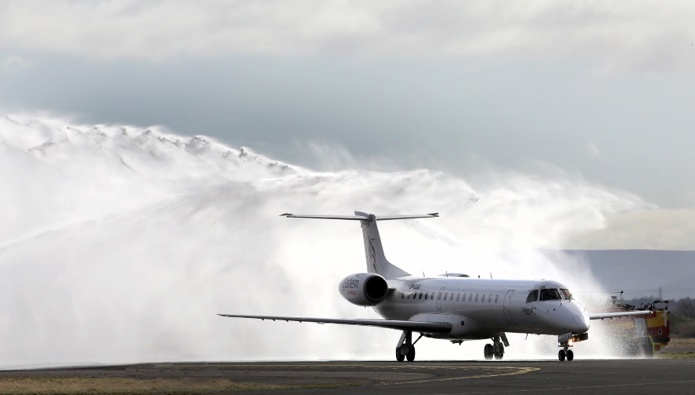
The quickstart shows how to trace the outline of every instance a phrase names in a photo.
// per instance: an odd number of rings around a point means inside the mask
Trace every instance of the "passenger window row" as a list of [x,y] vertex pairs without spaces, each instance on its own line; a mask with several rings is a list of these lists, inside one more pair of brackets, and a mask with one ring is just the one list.
[[482,297],[480,293],[475,293],[447,292],[441,292],[437,293],[433,292],[418,292],[414,293],[401,293],[401,299],[426,300],[434,300],[436,295],[436,301],[464,302],[468,301],[469,302],[492,303],[498,303],[499,299],[499,295],[494,293],[494,299],[492,294],[483,294]]

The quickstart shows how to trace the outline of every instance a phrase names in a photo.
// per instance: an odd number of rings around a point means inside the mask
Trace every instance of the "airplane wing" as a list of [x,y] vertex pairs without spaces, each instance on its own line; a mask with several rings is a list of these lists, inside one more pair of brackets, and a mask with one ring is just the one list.
[[320,324],[335,324],[378,327],[400,330],[409,330],[417,332],[434,333],[448,333],[452,328],[450,323],[446,322],[432,322],[418,321],[396,320],[372,319],[344,319],[322,318],[295,317],[275,316],[241,315],[227,314],[218,314],[219,316],[233,318],[242,318],[278,321],[310,322]]
[[635,311],[613,312],[605,313],[589,314],[590,320],[618,318],[620,317],[635,316],[646,316],[654,313],[649,310],[638,310],[640,311]]

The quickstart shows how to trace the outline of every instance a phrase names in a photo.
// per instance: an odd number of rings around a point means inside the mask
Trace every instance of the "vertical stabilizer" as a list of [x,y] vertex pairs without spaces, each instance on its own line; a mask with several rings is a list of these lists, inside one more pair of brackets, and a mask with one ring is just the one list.
[[360,220],[362,229],[367,267],[368,272],[379,274],[387,278],[396,278],[410,275],[410,274],[390,263],[385,256],[378,228],[376,223],[377,219],[374,214],[369,214],[356,211],[355,215],[365,217],[365,220]]

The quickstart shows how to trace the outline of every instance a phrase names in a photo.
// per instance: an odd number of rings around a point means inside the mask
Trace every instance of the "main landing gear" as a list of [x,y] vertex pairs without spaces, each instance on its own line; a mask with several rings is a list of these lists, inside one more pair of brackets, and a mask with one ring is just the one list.
[[509,343],[505,334],[504,333],[499,336],[492,337],[493,344],[486,344],[484,347],[484,356],[486,360],[491,360],[493,357],[498,360],[503,358],[505,346],[509,347]]
[[399,341],[395,351],[396,353],[396,359],[399,363],[407,359],[408,363],[414,361],[415,357],[415,349],[414,345],[423,337],[422,333],[413,343],[412,338],[412,331],[404,331]]

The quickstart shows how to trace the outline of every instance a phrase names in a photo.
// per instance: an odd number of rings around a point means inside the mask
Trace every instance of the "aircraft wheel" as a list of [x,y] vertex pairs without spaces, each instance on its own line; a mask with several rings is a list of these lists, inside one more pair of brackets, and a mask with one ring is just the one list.
[[499,360],[503,358],[504,354],[504,345],[501,343],[496,343],[498,344],[493,345],[493,354],[495,359]]
[[652,358],[654,353],[653,345],[651,339],[648,337],[646,337],[642,339],[641,351],[641,355],[648,358]]
[[568,350],[567,349],[566,354],[567,361],[572,361],[574,356],[572,350]]
[[564,361],[566,357],[566,353],[564,349],[561,349],[558,353],[558,358],[560,362]]
[[490,344],[486,344],[484,347],[484,358],[487,360],[489,360],[493,358],[494,354],[494,350],[492,345]]
[[413,346],[411,346],[406,356],[408,362],[411,362],[415,360],[415,347]]
[[396,360],[399,362],[403,362],[405,358],[405,355],[401,353],[400,347],[399,347],[397,348],[396,349]]

